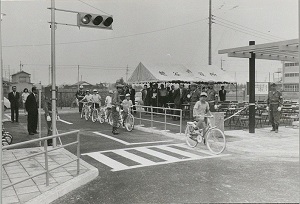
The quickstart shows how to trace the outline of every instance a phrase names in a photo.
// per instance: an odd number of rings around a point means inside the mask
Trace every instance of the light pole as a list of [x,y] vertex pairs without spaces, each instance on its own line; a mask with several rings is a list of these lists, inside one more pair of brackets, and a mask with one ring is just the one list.
[[[3,71],[2,54],[2,35],[1,28],[2,20],[2,16],[1,14],[0,25],[0,68],[1,72],[0,83],[0,95],[1,99],[0,112],[0,128],[1,132],[0,135],[2,139],[2,129],[3,111],[3,78],[2,80],[3,75]],[[0,146],[0,203],[2,203],[2,143]],[[0,1],[0,14],[1,12],[1,0]]]
[[[56,73],[55,54],[55,26],[56,28],[55,19],[55,0],[51,0],[51,62],[52,74],[51,78],[52,84],[52,135],[55,135],[56,133]],[[57,146],[56,145],[56,138],[53,138],[53,147]]]

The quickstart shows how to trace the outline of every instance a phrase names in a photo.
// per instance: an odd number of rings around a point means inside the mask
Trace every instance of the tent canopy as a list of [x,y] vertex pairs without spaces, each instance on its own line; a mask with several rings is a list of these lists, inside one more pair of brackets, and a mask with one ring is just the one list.
[[216,83],[235,83],[235,81],[224,71],[215,66],[210,65],[204,66],[187,67],[181,64],[170,64],[146,65],[140,62],[128,80],[128,83],[136,83],[159,82],[205,82],[212,81]]

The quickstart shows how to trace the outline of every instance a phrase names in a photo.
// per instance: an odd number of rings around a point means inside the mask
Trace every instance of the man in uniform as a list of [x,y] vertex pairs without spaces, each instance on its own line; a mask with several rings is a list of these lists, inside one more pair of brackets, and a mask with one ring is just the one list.
[[114,93],[112,99],[112,112],[111,112],[113,120],[113,127],[112,132],[114,135],[119,134],[117,125],[119,120],[119,112],[120,106],[122,102],[120,96],[123,90],[123,85],[119,84],[117,84],[116,87],[117,90]]
[[84,98],[85,94],[83,90],[83,86],[81,84],[79,88],[79,89],[76,93],[76,95],[75,95],[79,103],[79,113],[81,113],[83,105],[82,101],[81,103],[80,101]]
[[267,102],[267,109],[269,112],[269,120],[272,125],[272,130],[270,131],[275,131],[275,133],[278,133],[278,129],[280,120],[281,110],[283,102],[282,93],[276,89],[276,84],[274,83],[273,82],[270,86],[271,91],[269,91]]
[[218,97],[217,91],[214,90],[214,82],[209,82],[207,93],[207,101],[209,104],[210,110],[211,112],[215,112],[217,108],[217,104],[218,102],[217,95]]

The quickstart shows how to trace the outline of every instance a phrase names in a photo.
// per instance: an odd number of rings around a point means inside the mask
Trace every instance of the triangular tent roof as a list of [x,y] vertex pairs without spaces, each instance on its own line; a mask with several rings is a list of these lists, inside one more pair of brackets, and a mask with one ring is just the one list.
[[179,64],[168,64],[150,65],[146,65],[140,62],[128,80],[128,83],[135,83],[158,82],[204,82],[213,81],[217,83],[235,83],[233,79],[227,75],[225,71],[221,70],[215,66],[210,65],[206,66],[199,67],[199,66],[195,67],[191,67],[187,68],[186,66]]

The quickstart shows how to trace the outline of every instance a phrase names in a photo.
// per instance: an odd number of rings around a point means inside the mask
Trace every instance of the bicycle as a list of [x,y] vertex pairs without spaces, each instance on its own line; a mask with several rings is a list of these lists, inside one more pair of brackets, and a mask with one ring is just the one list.
[[[131,113],[131,107],[128,112],[128,114],[126,120],[124,121],[123,114],[123,110],[120,109],[119,112],[119,118],[118,122],[117,127],[121,127],[126,128],[126,130],[130,132],[131,131],[134,129],[134,117]],[[113,121],[112,114],[110,114],[109,117],[109,124],[112,125],[113,125]],[[123,125],[124,122],[124,126]]]
[[100,111],[102,110],[99,111],[98,108],[95,107],[95,103],[93,103],[92,114],[91,113],[92,117],[92,122],[94,122],[99,121],[100,123],[104,123],[102,122],[100,122],[100,118],[99,112],[102,112]]
[[88,121],[91,116],[92,110],[92,106],[91,102],[88,102],[86,106],[87,106],[85,111],[85,115],[84,116],[86,121]]
[[[222,153],[225,149],[226,145],[226,141],[224,133],[219,129],[215,126],[211,126],[209,122],[205,132],[203,134],[203,129],[197,129],[196,122],[187,122],[187,125],[185,131],[186,141],[187,145],[193,148],[197,146],[198,144],[203,142],[206,145],[210,152],[214,154],[218,154]],[[214,116],[209,116],[205,115],[204,117],[208,118],[212,118]]]
[[107,107],[101,107],[100,109],[99,118],[98,118],[100,123],[102,123],[100,124],[104,123],[107,118]]
[[85,112],[87,109],[87,102],[82,102],[83,104],[80,116],[81,118],[81,119],[85,116]]

